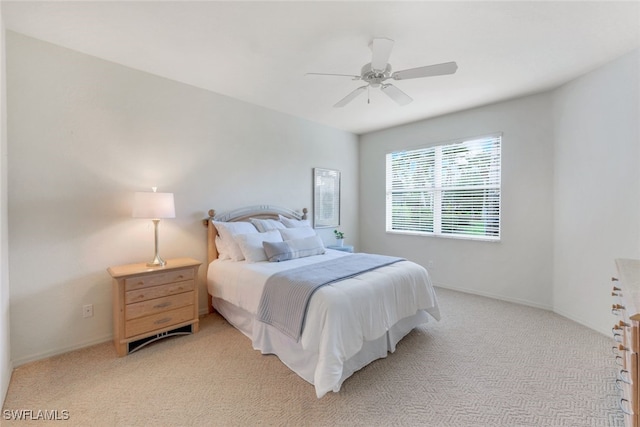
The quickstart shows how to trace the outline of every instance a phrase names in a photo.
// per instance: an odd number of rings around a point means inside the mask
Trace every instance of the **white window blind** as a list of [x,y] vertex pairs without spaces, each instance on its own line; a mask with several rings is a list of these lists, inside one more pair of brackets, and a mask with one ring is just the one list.
[[500,240],[501,134],[442,145],[389,153],[386,157],[386,231],[391,232],[448,236],[494,240]]

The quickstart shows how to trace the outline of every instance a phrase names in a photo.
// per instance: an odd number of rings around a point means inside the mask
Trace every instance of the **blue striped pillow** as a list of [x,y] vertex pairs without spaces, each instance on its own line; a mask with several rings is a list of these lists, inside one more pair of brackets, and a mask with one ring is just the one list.
[[323,243],[318,235],[313,236],[300,239],[288,240],[281,242],[263,242],[263,247],[268,260],[271,262],[278,262],[316,255],[320,255],[325,253],[325,248]]

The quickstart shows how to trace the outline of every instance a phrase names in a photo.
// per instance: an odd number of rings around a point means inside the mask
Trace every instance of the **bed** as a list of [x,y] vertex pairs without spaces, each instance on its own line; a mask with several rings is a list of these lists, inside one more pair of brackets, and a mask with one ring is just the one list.
[[[395,351],[396,344],[415,327],[440,316],[437,298],[426,269],[410,261],[380,255],[352,254],[326,248],[306,219],[306,208],[301,213],[282,207],[263,205],[239,209],[218,215],[212,210],[204,222],[208,229],[208,256],[207,283],[209,312],[216,311],[252,341],[253,348],[264,354],[275,354],[288,367],[314,387],[318,399],[331,391],[338,392],[346,379],[371,362]],[[295,272],[322,271],[355,262],[360,259],[381,264],[343,278],[339,278],[310,292],[301,325],[288,330],[265,314],[264,303],[269,299],[291,303],[288,298],[266,296],[274,290],[283,292],[283,285],[272,283],[275,278]]]

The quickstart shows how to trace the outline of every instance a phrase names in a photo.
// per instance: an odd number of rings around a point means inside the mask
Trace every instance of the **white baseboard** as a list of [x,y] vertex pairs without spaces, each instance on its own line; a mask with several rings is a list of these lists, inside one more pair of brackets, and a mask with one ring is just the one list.
[[22,365],[32,362],[63,354],[68,352],[91,346],[113,340],[113,334],[108,334],[97,338],[70,346],[57,348],[41,353],[29,355],[18,359],[12,360],[12,364],[14,369]]
[[586,327],[602,334],[610,338],[611,338],[611,330],[602,330],[601,328],[597,327],[589,322],[582,319],[577,318],[574,316],[567,313],[562,310],[554,309],[553,311],[557,314]]
[[515,303],[536,308],[542,309],[548,311],[553,311],[553,307],[538,303],[516,298],[507,297],[502,295],[485,292],[478,291],[474,289],[464,288],[449,285],[440,283],[434,283],[434,286],[442,288],[486,297],[499,300]]
[[490,298],[514,303],[550,311],[588,328],[607,336],[611,335],[610,331],[602,329],[582,319],[580,319],[563,311],[550,306],[520,299],[507,297],[500,295],[485,292],[481,292],[473,289],[463,288],[439,283],[437,284],[434,283],[434,286],[442,288],[486,297]]
[[[17,359],[11,361],[12,369],[25,364],[55,356],[83,348],[99,344],[113,340],[113,334],[108,334],[95,339],[77,344],[72,346],[63,347],[40,353],[31,355]],[[208,314],[208,310],[204,309],[199,311],[199,315],[203,316]]]

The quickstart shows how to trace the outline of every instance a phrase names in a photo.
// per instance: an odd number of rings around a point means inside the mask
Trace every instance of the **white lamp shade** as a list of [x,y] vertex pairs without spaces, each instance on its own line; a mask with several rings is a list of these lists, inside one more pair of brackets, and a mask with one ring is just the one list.
[[136,192],[134,196],[132,217],[137,218],[148,218],[152,219],[171,218],[175,218],[175,212],[174,197],[173,193],[141,192]]

